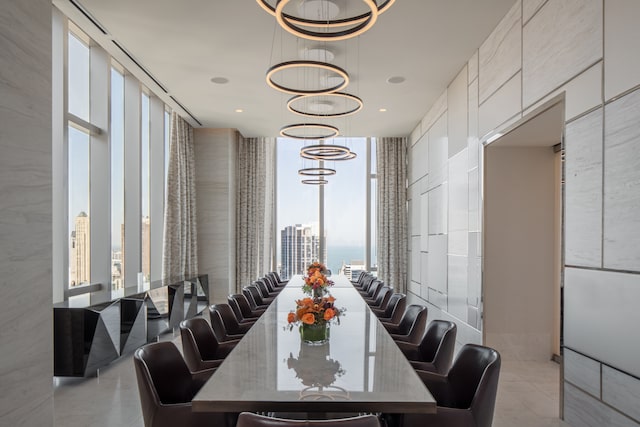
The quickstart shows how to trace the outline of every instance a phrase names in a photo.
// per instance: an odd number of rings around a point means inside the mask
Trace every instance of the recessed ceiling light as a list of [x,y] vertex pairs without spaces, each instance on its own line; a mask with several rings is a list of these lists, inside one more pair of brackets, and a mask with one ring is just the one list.
[[244,110],[239,108],[234,110],[236,111],[234,112],[238,113],[242,113]]
[[387,79],[387,82],[393,84],[398,84],[404,82],[406,79],[402,76],[392,76]]
[[211,80],[212,83],[221,84],[225,84],[229,82],[229,81],[227,78],[223,77],[215,77],[211,78]]
[[385,108],[381,108],[380,107],[379,112],[385,112],[388,110]]

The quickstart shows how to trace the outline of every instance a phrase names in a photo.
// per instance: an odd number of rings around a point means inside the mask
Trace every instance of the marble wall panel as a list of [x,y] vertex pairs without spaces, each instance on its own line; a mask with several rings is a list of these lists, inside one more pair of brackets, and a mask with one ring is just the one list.
[[492,130],[500,127],[500,125],[515,117],[519,119],[521,115],[522,102],[521,89],[522,80],[520,71],[515,75],[479,107],[479,135],[482,137]]
[[421,123],[421,129],[423,134],[429,130],[433,126],[436,121],[440,119],[442,115],[446,112],[447,108],[447,92],[445,89],[442,94],[438,97],[422,120]]
[[524,23],[528,22],[531,18],[539,9],[545,2],[547,0],[523,0],[522,9],[522,18]]
[[445,112],[433,125],[429,131],[428,157],[429,189],[446,182],[447,172],[446,168],[448,157],[448,143],[447,124],[448,116]]
[[452,231],[448,233],[448,255],[468,256],[468,233],[465,229],[461,231]]
[[420,222],[421,226],[420,236],[421,236],[420,250],[424,252],[428,251],[428,228],[429,222],[429,198],[428,193],[424,193],[420,195],[420,212],[421,218]]
[[468,157],[467,150],[465,149],[449,159],[448,166],[448,231],[468,231],[469,217],[469,188],[468,165]]
[[468,70],[468,80],[469,84],[474,81],[478,78],[479,58],[479,52],[480,51],[476,50],[469,60],[467,64]]
[[428,149],[429,151],[428,142],[428,133],[425,133],[412,148],[412,155],[409,163],[412,165],[412,178],[410,182],[415,182],[428,174]]
[[427,281],[428,275],[428,264],[429,254],[425,252],[420,252],[421,276],[421,286],[419,295],[426,300],[428,297],[428,285]]
[[[411,225],[411,236],[420,236],[423,227],[421,224],[421,199],[419,182],[410,187],[410,200],[411,202],[409,207],[410,211]],[[426,228],[427,225],[423,226]]]
[[582,391],[566,382],[564,385],[564,420],[569,426],[592,427],[600,427],[604,426],[613,427],[639,427],[640,425]]
[[479,153],[480,149],[479,138],[479,113],[478,90],[478,83],[476,79],[469,85],[468,92],[468,133],[467,142],[469,157],[469,167],[470,169],[478,165],[479,161]]
[[420,138],[423,134],[421,126],[421,123],[418,123],[411,133],[409,137],[408,144],[409,147],[413,146]]
[[640,271],[640,210],[640,90],[637,90],[605,106],[604,181],[604,234],[603,261],[606,268],[634,271]]
[[617,409],[635,419],[640,421],[640,408],[638,404],[640,401],[640,380],[603,364],[602,369],[602,400]]
[[565,120],[569,121],[578,116],[602,104],[602,71],[603,67],[602,60],[578,75],[556,90],[553,91],[539,101],[526,108],[523,114],[525,116],[559,94],[565,92]]
[[593,359],[584,356],[569,349],[564,349],[563,357],[564,369],[564,379],[570,382],[575,386],[590,394],[596,398],[600,398],[601,382],[601,364]]
[[444,294],[447,293],[447,240],[448,240],[446,235],[438,235],[434,236],[429,236],[429,262],[427,276],[427,282],[430,288],[432,288]]
[[640,312],[637,308],[637,301],[640,301],[640,275],[636,274],[597,270],[572,268],[567,267],[565,271],[564,284],[564,342],[565,346],[630,374],[640,377],[640,341],[629,337],[637,337],[637,326],[640,322]]
[[447,233],[447,214],[448,210],[447,189],[448,185],[446,183],[435,188],[428,192],[428,207],[429,211],[428,215],[429,227],[428,225],[429,235],[443,234]]
[[447,296],[439,291],[429,287],[428,290],[428,301],[439,309],[442,310],[441,315],[447,311]]
[[413,236],[411,239],[411,281],[417,284],[417,292],[419,295],[419,285],[421,281],[421,275],[420,252],[420,236]]
[[467,73],[467,66],[465,66],[451,83],[447,89],[448,111],[448,157],[450,158],[462,150],[467,147],[468,128],[468,96]]
[[640,84],[640,55],[634,54],[638,49],[637,41],[640,37],[640,27],[638,23],[640,16],[640,3],[636,0],[605,0],[604,23],[605,92],[605,99],[608,100]]
[[521,2],[517,1],[481,46],[479,50],[479,98],[481,103],[487,99],[521,69],[522,41]]
[[474,307],[480,307],[481,286],[482,274],[482,258],[470,255],[468,258],[468,276],[467,305]]
[[566,188],[565,203],[565,262],[567,265],[601,267],[602,245],[602,137],[603,109],[599,109],[573,122],[567,124],[565,132],[565,184]]
[[523,104],[529,106],[589,67],[602,58],[602,2],[589,0],[549,0],[523,28]]
[[468,273],[467,256],[448,255],[448,313],[467,323],[468,316],[467,304],[468,288]]
[[468,230],[475,232],[480,231],[481,226],[479,217],[480,207],[480,203],[479,201],[480,197],[479,193],[480,189],[480,183],[479,168],[476,167],[468,172]]
[[0,401],[0,426],[53,426],[52,346],[52,211],[52,2],[37,0],[29,2],[4,2],[0,10],[0,87],[3,108],[0,117],[0,144],[2,148],[0,159],[0,237],[2,248],[0,259],[2,298],[0,302],[0,321],[4,326],[0,336],[0,381],[3,391]]

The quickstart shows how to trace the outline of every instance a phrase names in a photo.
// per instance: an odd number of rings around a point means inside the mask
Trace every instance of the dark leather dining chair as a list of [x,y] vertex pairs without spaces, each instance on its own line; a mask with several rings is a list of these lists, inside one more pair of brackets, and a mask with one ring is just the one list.
[[330,419],[318,420],[304,420],[269,417],[248,412],[244,412],[239,415],[237,422],[236,427],[381,427],[379,419],[374,415],[363,415],[354,417]]
[[454,352],[457,329],[456,324],[452,322],[443,320],[433,320],[428,324],[426,332],[421,341],[417,344],[406,342],[396,341],[396,343],[415,369],[426,371],[434,372],[445,375],[451,366]]
[[256,321],[249,321],[241,322],[237,317],[230,305],[221,303],[222,304],[216,304],[209,306],[208,310],[210,318],[210,322],[212,325],[211,316],[211,311],[216,310],[220,313],[226,331],[230,334],[238,334],[243,335],[247,333]]
[[213,426],[225,426],[226,415],[220,413],[203,413],[193,412],[191,402],[195,395],[212,374],[214,369],[195,372],[190,372],[177,347],[169,341],[164,341],[145,345],[136,351],[133,358],[137,381],[143,417],[145,427],[165,427],[184,426],[188,427]]
[[421,341],[426,331],[428,310],[426,306],[415,304],[408,307],[400,322],[397,326],[390,324],[384,324],[393,339],[397,342],[399,341],[417,344]]
[[259,309],[265,309],[273,302],[274,298],[263,298],[258,288],[254,285],[250,285],[243,287],[242,292],[247,298],[251,306],[252,310]]
[[267,280],[263,278],[255,281],[253,284],[257,286],[263,298],[274,298],[277,296],[281,289],[275,290],[277,289],[271,287]]
[[491,427],[494,413],[499,376],[501,362],[499,353],[492,348],[471,344],[466,344],[461,349],[447,375],[441,375],[436,373],[421,371],[416,371],[437,402],[436,414],[402,414],[401,427],[443,427],[447,426],[466,427]]
[[380,280],[375,280],[369,288],[369,289],[366,295],[363,295],[363,298],[367,303],[372,302],[376,299],[378,294],[385,285],[383,284],[385,283]]
[[221,313],[216,309],[211,309],[211,307],[207,310],[209,315],[211,327],[216,338],[220,343],[224,342],[243,339],[244,334],[232,334],[226,327]]
[[351,282],[354,286],[354,287],[360,283],[360,280],[364,278],[364,276],[368,273],[365,271],[361,271],[356,279],[357,280],[351,280]]
[[194,372],[200,370],[214,368],[218,367],[239,341],[229,341],[222,343],[218,341],[207,321],[200,317],[185,320],[180,323],[180,330],[183,349],[184,359],[190,371]]
[[253,310],[248,300],[244,294],[232,294],[227,297],[228,302],[231,307],[238,318],[242,319],[241,322],[252,321],[256,320],[264,313],[265,309],[257,309]]
[[373,301],[368,301],[367,303],[371,309],[379,308],[387,305],[389,299],[393,293],[392,287],[387,286],[383,286],[378,293],[376,299]]
[[395,323],[399,322],[406,308],[406,295],[401,293],[394,292],[389,299],[385,307],[376,308],[372,308],[372,312],[376,315],[381,322]]

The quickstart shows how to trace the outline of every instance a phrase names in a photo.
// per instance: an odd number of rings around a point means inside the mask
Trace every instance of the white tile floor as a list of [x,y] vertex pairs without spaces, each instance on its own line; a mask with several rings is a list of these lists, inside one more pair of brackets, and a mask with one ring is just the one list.
[[[124,357],[102,369],[97,377],[82,379],[54,379],[54,427],[144,427],[142,418],[134,369],[131,355]],[[542,427],[569,426],[558,418],[559,398],[559,365],[553,362],[540,363],[532,362],[513,362],[503,361],[493,426],[498,427]],[[169,335],[166,339],[171,339],[180,347],[180,338]]]

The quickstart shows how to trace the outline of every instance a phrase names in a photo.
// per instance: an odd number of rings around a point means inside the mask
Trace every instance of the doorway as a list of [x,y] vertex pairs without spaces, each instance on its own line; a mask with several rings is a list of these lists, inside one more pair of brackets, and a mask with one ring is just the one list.
[[542,107],[523,119],[511,130],[484,147],[483,216],[484,227],[483,290],[484,319],[483,340],[485,344],[497,349],[505,360],[532,361],[547,361],[560,355],[561,329],[562,202],[562,154],[561,145],[564,128],[564,99],[559,99]]

